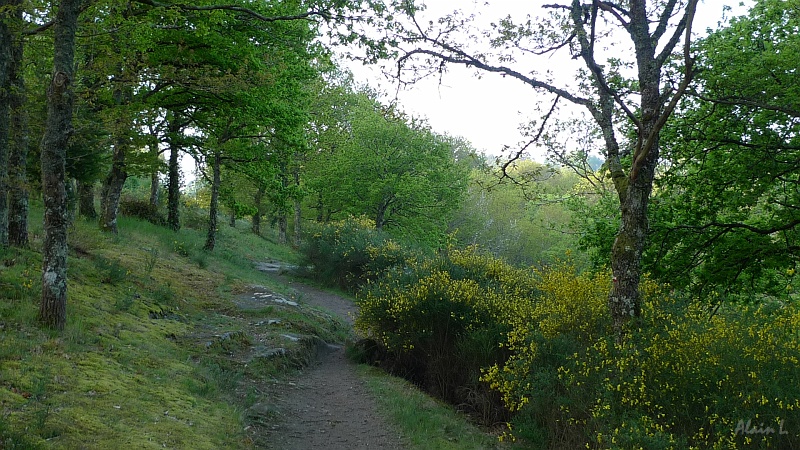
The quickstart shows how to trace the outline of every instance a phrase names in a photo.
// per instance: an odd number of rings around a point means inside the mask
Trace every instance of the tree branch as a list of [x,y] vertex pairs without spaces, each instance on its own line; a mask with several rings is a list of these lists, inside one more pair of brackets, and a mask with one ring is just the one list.
[[266,16],[254,10],[234,5],[220,5],[198,6],[187,4],[174,4],[164,3],[153,0],[132,0],[136,2],[154,7],[173,8],[183,11],[206,11],[225,10],[243,13],[263,22],[268,22],[287,21],[305,19],[316,16],[320,16],[326,20],[330,20],[331,16],[329,12],[312,10],[301,14],[280,16]]

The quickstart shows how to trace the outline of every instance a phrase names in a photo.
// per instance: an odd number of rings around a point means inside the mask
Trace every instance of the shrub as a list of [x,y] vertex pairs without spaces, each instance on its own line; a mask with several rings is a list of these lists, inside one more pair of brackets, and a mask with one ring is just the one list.
[[311,232],[304,241],[301,251],[303,258],[302,265],[310,268],[310,275],[318,281],[353,292],[371,280],[374,280],[393,267],[402,267],[409,261],[417,258],[416,253],[406,249],[383,232],[376,230],[373,222],[367,218],[351,218],[325,225]]
[[123,197],[120,201],[120,214],[130,217],[134,217],[146,220],[154,224],[162,226],[166,224],[166,218],[158,211],[158,207],[156,205],[152,205],[149,201],[130,197]]
[[[797,428],[791,430],[789,424],[800,424],[800,388],[796,382],[800,373],[800,339],[797,332],[800,314],[795,305],[732,306],[713,316],[696,301],[676,301],[652,283],[644,283],[646,298],[643,318],[624,342],[618,343],[608,324],[602,280],[578,276],[571,282],[566,277],[556,284],[565,287],[554,291],[541,284],[543,292],[551,292],[550,300],[537,302],[532,320],[508,333],[512,354],[505,366],[495,365],[483,377],[501,392],[508,407],[518,412],[516,432],[525,437],[536,436],[550,446],[604,448],[796,448],[800,442]],[[598,286],[582,292],[577,281],[583,278],[584,287]]]
[[480,369],[504,360],[508,353],[500,345],[520,310],[530,304],[534,289],[524,271],[515,269],[495,258],[479,254],[474,247],[463,251],[453,250],[436,259],[416,262],[387,272],[384,278],[367,286],[358,298],[361,311],[356,323],[358,330],[385,346],[387,357],[384,367],[419,384],[436,396],[463,407],[486,422],[492,424],[506,419],[506,412],[497,393],[491,392],[486,384],[480,382]]

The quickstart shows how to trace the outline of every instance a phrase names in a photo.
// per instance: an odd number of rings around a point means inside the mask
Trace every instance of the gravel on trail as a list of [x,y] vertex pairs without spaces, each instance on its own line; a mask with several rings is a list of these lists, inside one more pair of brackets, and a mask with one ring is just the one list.
[[[278,419],[269,434],[266,448],[278,450],[303,450],[376,449],[399,450],[404,448],[401,437],[392,428],[378,410],[375,399],[368,390],[353,364],[346,358],[343,347],[330,345],[328,352],[324,352],[315,364],[305,370],[299,378],[283,385],[274,392],[274,410]],[[298,293],[297,299],[299,303],[321,308],[339,316],[352,324],[357,310],[352,301],[322,290],[291,281],[289,286]]]

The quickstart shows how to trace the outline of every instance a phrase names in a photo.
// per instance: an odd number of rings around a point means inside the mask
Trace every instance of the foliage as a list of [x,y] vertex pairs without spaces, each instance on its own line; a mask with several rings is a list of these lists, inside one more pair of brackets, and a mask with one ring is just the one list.
[[159,212],[158,205],[154,205],[147,200],[142,200],[137,198],[127,197],[123,197],[120,202],[120,213],[126,216],[139,218],[150,222],[157,225],[166,225],[166,219],[163,214]]
[[482,255],[474,247],[464,250],[451,249],[447,254],[437,258],[416,262],[388,272],[387,276],[367,286],[359,299],[361,312],[356,322],[356,328],[382,345],[388,353],[384,366],[393,372],[410,379],[441,398],[467,409],[489,425],[505,419],[505,414],[498,397],[479,381],[480,369],[503,361],[507,352],[499,345],[524,306],[537,294],[525,270],[515,269],[498,259]]
[[360,313],[356,328],[383,347],[373,362],[424,387],[428,391],[492,423],[513,416],[508,434],[538,447],[589,448],[786,448],[797,444],[800,433],[790,426],[800,420],[800,390],[794,381],[798,376],[800,312],[794,303],[721,308],[714,316],[692,299],[679,299],[651,280],[643,284],[646,311],[627,340],[618,340],[605,309],[610,276],[607,272],[578,273],[569,261],[530,271],[515,269],[474,249],[454,250],[433,259],[413,261],[388,271],[384,277],[370,283],[359,296]]
[[378,229],[390,231],[396,236],[422,241],[429,246],[440,246],[443,242],[449,217],[459,205],[466,186],[467,170],[465,164],[457,162],[454,154],[461,147],[457,139],[435,133],[422,121],[410,118],[393,108],[381,105],[375,99],[376,95],[367,91],[353,92],[353,88],[345,84],[338,89],[327,89],[319,103],[320,117],[331,119],[334,123],[315,123],[317,145],[323,146],[309,162],[306,182],[313,194],[309,198],[317,203],[314,207],[336,212],[334,218],[365,215],[374,221]]
[[654,275],[676,287],[715,301],[726,299],[756,301],[766,295],[785,299],[795,295],[800,218],[797,206],[800,202],[800,151],[800,89],[796,62],[800,55],[800,10],[781,1],[761,0],[756,3],[747,16],[733,19],[728,26],[712,33],[698,44],[699,82],[693,96],[685,101],[682,110],[665,136],[667,163],[657,188],[651,216],[653,248],[648,257],[650,269]]
[[387,271],[396,267],[401,267],[417,257],[416,253],[402,247],[386,233],[375,229],[374,224],[369,218],[351,218],[321,226],[309,232],[302,246],[303,263],[310,271],[310,275],[316,280],[351,291],[356,290],[370,281],[379,278]]
[[[473,169],[470,175],[470,182],[462,206],[451,223],[455,238],[464,245],[476,245],[514,265],[550,264],[563,257],[569,251],[577,247],[582,230],[576,219],[583,216],[568,208],[565,203],[577,201],[576,197],[581,197],[579,178],[564,168],[556,169],[526,159],[507,169],[509,177],[503,178],[498,167],[490,166]],[[572,254],[576,264],[585,265],[584,255]]]
[[[618,343],[602,310],[606,288],[601,279],[580,281],[588,290],[574,289],[578,279],[555,272],[557,283],[548,302],[540,302],[542,315],[538,314],[509,334],[509,347],[514,353],[505,366],[494,366],[483,377],[502,392],[507,405],[518,412],[516,431],[523,437],[549,442],[569,435],[566,446],[601,448],[787,448],[797,444],[800,434],[786,427],[800,419],[800,392],[792,380],[799,376],[796,362],[800,356],[800,340],[794,331],[800,318],[800,313],[794,305],[778,305],[724,309],[714,316],[692,302],[678,301],[652,283],[647,283],[646,315],[632,339]],[[748,430],[774,428],[773,432],[746,433],[745,426]]]

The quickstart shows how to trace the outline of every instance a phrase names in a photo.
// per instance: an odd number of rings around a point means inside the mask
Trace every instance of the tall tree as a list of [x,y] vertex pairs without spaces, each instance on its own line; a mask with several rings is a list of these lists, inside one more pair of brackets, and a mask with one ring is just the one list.
[[[29,140],[28,135],[28,117],[26,89],[23,71],[24,37],[22,32],[23,23],[23,9],[21,0],[12,0],[11,4],[12,30],[16,27],[16,32],[12,34],[12,41],[9,48],[10,54],[8,69],[8,96],[10,119],[8,142],[8,235],[9,243],[16,246],[25,246],[28,242],[28,197],[27,162]],[[6,119],[0,112],[0,121]]]
[[8,235],[8,168],[10,119],[11,101],[11,80],[10,73],[12,61],[12,49],[15,45],[12,34],[13,2],[9,0],[0,0],[0,246],[8,246]]
[[54,26],[54,63],[52,79],[47,92],[47,120],[45,133],[41,145],[42,184],[44,202],[44,232],[42,286],[42,295],[39,318],[44,325],[61,330],[66,323],[67,277],[67,210],[65,184],[65,164],[67,147],[72,129],[75,41],[81,0],[63,0],[58,3],[58,9]]
[[347,122],[339,124],[349,137],[332,151],[318,153],[315,159],[309,162],[310,170],[309,184],[331,208],[353,215],[365,215],[374,220],[378,229],[393,229],[397,233],[430,237],[432,245],[445,232],[450,215],[458,206],[461,196],[466,188],[468,173],[466,166],[456,162],[453,152],[456,146],[452,138],[435,134],[423,123],[413,120],[379,104],[365,92],[354,97],[346,116]]
[[[455,14],[425,24],[417,20],[418,10],[409,6],[404,9],[408,21],[394,39],[402,39],[400,69],[442,70],[444,64],[458,64],[515,79],[552,98],[551,106],[540,122],[542,131],[562,100],[584,108],[592,118],[602,137],[606,161],[617,193],[621,223],[610,255],[613,277],[608,306],[619,337],[623,336],[625,323],[641,314],[639,287],[641,275],[641,259],[648,231],[647,210],[660,151],[659,145],[661,130],[691,81],[693,74],[693,60],[690,54],[691,31],[697,0],[687,0],[610,2],[574,0],[568,4],[547,5],[551,12],[549,17],[520,23],[510,16],[496,22],[490,31],[481,30],[468,37],[458,33],[470,29],[470,18]],[[559,51],[567,51],[584,65],[577,78],[584,81],[577,86],[557,83],[552,73],[523,67],[525,57],[549,55]],[[631,161],[629,168],[623,163],[619,130],[625,123],[633,130]],[[665,71],[683,37],[683,52],[680,70],[665,82]],[[622,39],[629,54],[620,56],[608,54],[609,42]],[[485,51],[471,51],[464,42],[483,41],[490,47]],[[636,72],[633,81],[624,78],[626,67]],[[541,135],[541,131],[532,138],[535,142]]]

